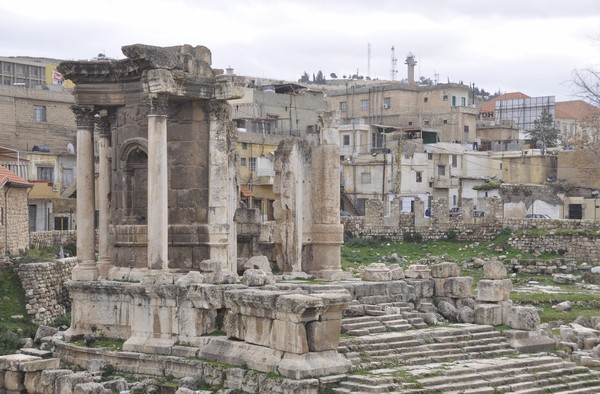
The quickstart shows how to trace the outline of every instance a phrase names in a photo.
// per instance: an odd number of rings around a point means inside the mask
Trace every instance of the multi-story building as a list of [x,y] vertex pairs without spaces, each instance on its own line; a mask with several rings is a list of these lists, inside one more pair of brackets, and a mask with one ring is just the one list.
[[357,214],[364,212],[365,201],[369,199],[382,199],[389,204],[393,199],[402,198],[402,210],[411,210],[415,197],[427,201],[436,197],[447,197],[451,205],[457,198],[459,158],[465,150],[472,150],[476,143],[476,125],[478,110],[470,103],[470,87],[460,83],[438,83],[431,85],[418,85],[414,80],[414,62],[407,58],[408,72],[408,82],[397,82],[349,81],[347,87],[328,92],[329,109],[340,111],[340,142],[343,166],[342,183],[342,209]]
[[275,150],[283,138],[290,137],[314,138],[318,128],[318,112],[326,109],[323,92],[309,90],[305,87],[294,83],[275,83],[271,81],[263,81],[236,76],[235,78],[246,86],[245,93],[242,98],[228,101],[231,107],[230,116],[237,127],[239,163],[238,182],[240,186],[240,200],[248,207],[260,209],[263,220],[273,220],[273,202],[275,198],[272,189],[274,177],[273,160]]
[[66,217],[73,218],[74,201],[67,201],[65,192],[69,186],[74,185],[76,174],[75,156],[76,134],[75,119],[70,107],[75,102],[71,93],[65,86],[71,82],[66,82],[56,73],[54,64],[37,59],[0,58],[0,66],[2,85],[0,85],[0,139],[6,148],[2,152],[2,164],[33,184],[29,194],[29,229],[33,231],[72,228],[74,222]]

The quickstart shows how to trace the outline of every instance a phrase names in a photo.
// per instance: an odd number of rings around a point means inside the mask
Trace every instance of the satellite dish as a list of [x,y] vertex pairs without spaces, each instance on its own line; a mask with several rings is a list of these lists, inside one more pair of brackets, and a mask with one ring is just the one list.
[[72,143],[68,143],[67,148],[67,152],[74,155],[75,151],[74,147]]

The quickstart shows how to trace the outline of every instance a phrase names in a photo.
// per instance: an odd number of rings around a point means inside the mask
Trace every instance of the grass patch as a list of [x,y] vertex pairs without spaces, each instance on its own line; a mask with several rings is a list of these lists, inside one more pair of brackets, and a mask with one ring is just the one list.
[[113,351],[122,351],[124,340],[118,339],[100,337],[98,338],[94,338],[92,342],[87,347],[85,340],[79,340],[72,343],[76,345],[83,347],[102,348],[106,350]]
[[12,354],[22,346],[21,339],[27,337],[33,338],[37,327],[31,323],[25,309],[25,295],[20,283],[17,273],[11,268],[7,268],[0,271],[0,355]]

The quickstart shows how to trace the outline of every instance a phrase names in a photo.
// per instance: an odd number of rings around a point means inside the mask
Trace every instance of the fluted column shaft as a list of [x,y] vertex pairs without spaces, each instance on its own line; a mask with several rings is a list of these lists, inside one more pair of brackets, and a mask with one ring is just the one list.
[[167,145],[167,98],[163,96],[150,98],[150,110],[148,116],[148,220],[147,228],[148,232],[148,269],[159,270],[168,270],[168,168]]
[[98,207],[99,211],[98,228],[98,266],[100,278],[106,278],[109,270],[112,265],[111,248],[109,237],[111,182],[111,165],[110,156],[111,134],[111,124],[109,115],[96,118],[96,126],[99,132],[98,149],[99,159],[98,174]]
[[77,131],[77,195],[76,206],[77,230],[76,228],[78,265],[73,271],[72,276],[74,280],[98,280],[98,270],[95,263],[95,228],[94,224],[95,210],[95,191],[93,135],[95,110],[93,106],[80,106],[76,105],[71,107],[76,117]]

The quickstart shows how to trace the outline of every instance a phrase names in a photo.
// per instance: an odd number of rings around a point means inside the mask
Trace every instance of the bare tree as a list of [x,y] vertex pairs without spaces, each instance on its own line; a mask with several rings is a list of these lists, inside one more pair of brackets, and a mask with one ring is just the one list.
[[572,85],[575,91],[575,95],[597,106],[600,106],[600,71],[589,68],[582,69],[577,69],[573,71]]

